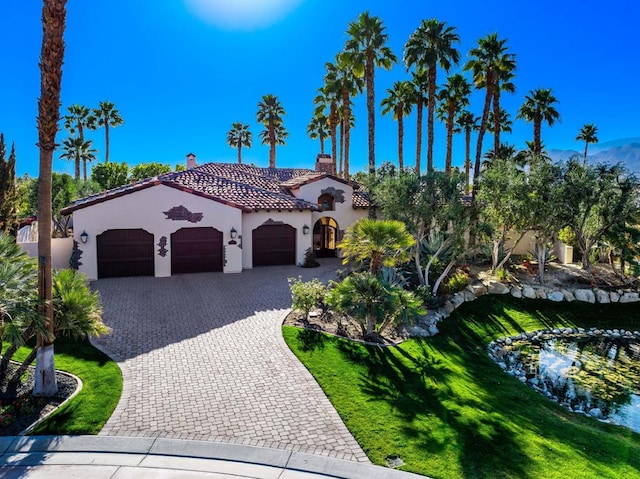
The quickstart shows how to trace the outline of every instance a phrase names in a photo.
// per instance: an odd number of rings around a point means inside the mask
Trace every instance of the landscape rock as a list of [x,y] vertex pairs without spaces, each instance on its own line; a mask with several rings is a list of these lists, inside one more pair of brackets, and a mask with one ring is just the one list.
[[535,289],[535,297],[538,299],[547,299],[547,293],[545,289],[540,287]]
[[533,299],[537,298],[536,297],[536,293],[534,289],[530,286],[524,286],[522,289],[522,296],[526,298]]
[[566,289],[562,289],[561,292],[562,292],[564,296],[564,300],[568,302],[572,302],[576,300],[575,299],[574,293]]
[[449,316],[456,308],[452,302],[453,301],[448,300],[444,303],[444,305],[443,306]]
[[624,292],[620,298],[619,302],[622,303],[627,303],[636,302],[640,301],[640,298],[638,292]]
[[613,291],[609,293],[610,297],[610,302],[615,303],[619,302],[620,298],[620,294],[616,292]]
[[476,298],[487,294],[487,288],[482,284],[473,284],[467,286],[467,289],[473,293]]
[[598,303],[607,304],[611,302],[609,293],[600,289],[595,289],[594,292],[596,299]]
[[522,298],[522,289],[518,286],[513,286],[511,289],[511,295],[516,298]]
[[406,327],[406,331],[409,336],[414,337],[428,337],[433,336],[428,329],[425,329],[419,326],[415,325],[414,326],[410,326]]
[[437,312],[443,319],[447,318],[451,315],[450,314],[444,307],[442,307],[438,309]]
[[464,293],[460,292],[457,292],[452,296],[450,300],[454,307],[456,309],[465,302],[465,297]]
[[429,326],[428,331],[431,336],[434,336],[438,334],[440,332],[435,324],[433,324]]
[[467,302],[474,301],[476,298],[472,291],[469,291],[467,288],[464,292],[465,301]]
[[509,288],[505,285],[502,283],[494,281],[490,281],[487,290],[489,295],[490,294],[495,294],[499,295],[508,294],[509,292]]
[[575,299],[578,301],[591,303],[595,303],[595,296],[592,290],[588,289],[577,289],[574,293]]
[[548,294],[547,295],[547,299],[556,302],[560,302],[564,301],[565,297],[562,291],[556,291],[558,290],[554,291],[553,291]]

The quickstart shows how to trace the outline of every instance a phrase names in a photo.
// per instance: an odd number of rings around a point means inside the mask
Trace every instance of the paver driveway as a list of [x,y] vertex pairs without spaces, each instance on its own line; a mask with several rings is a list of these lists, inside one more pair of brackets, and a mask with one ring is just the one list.
[[280,324],[291,301],[286,277],[302,275],[306,280],[315,277],[325,280],[332,277],[340,262],[326,259],[322,268],[308,269],[280,266],[258,268],[238,274],[207,273],[175,276],[168,278],[115,278],[96,281],[94,286],[102,296],[105,323],[113,329],[111,334],[94,342],[120,362],[124,376],[124,392],[116,410],[100,434],[107,435],[152,436],[228,442],[286,449],[366,462],[367,458],[313,378],[289,350],[281,336]]

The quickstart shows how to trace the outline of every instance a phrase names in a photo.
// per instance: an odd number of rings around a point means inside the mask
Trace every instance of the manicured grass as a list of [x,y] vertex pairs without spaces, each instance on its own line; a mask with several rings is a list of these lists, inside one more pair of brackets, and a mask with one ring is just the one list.
[[[111,415],[116,406],[122,391],[122,378],[120,370],[116,363],[95,348],[86,340],[77,342],[63,339],[58,339],[55,344],[55,359],[56,369],[70,372],[81,378],[83,385],[81,392],[64,406],[59,409],[35,429],[31,434],[36,435],[97,434],[102,428]],[[15,355],[15,360],[22,360],[30,351],[26,348],[22,348]]]
[[400,456],[406,465],[402,469],[439,478],[550,478],[567,479],[640,477],[640,436],[625,428],[604,424],[593,419],[569,412],[503,372],[486,354],[486,344],[493,339],[524,331],[558,326],[623,328],[640,331],[640,307],[636,304],[595,305],[558,303],[539,300],[516,300],[510,297],[485,297],[464,305],[448,319],[439,324],[440,334],[432,338],[407,341],[397,348],[369,347],[313,332],[290,327],[283,327],[284,339],[318,381],[357,440],[374,463],[383,465],[387,457]]

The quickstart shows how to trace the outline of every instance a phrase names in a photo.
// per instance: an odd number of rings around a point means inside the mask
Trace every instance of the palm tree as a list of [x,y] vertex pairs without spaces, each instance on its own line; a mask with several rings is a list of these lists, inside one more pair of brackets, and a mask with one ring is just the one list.
[[510,114],[505,110],[501,108],[497,119],[492,109],[492,111],[489,114],[487,129],[490,133],[495,134],[496,130],[496,119],[499,126],[499,131],[503,132],[512,133],[512,128],[513,122],[510,117]]
[[73,104],[67,108],[69,113],[63,117],[64,127],[71,135],[78,134],[76,135],[84,141],[84,128],[92,129],[93,125],[92,122],[96,120],[91,114],[91,112],[89,108],[83,105],[77,104]]
[[237,148],[238,158],[238,164],[242,164],[242,158],[241,151],[243,146],[250,148],[252,145],[252,134],[249,130],[249,125],[244,124],[241,122],[234,122],[231,129],[227,134],[227,142],[230,147]]
[[470,158],[471,148],[471,133],[478,130],[478,125],[479,117],[474,116],[470,111],[464,110],[459,113],[457,120],[457,125],[465,132],[465,176],[466,180],[465,185],[465,195],[469,195],[470,175],[470,168],[471,162]]
[[[499,94],[500,81],[509,78],[509,73],[515,69],[515,55],[507,53],[506,39],[499,40],[496,32],[478,40],[478,45],[469,51],[470,60],[465,64],[464,69],[472,71],[474,84],[477,89],[485,89],[485,99],[479,129],[476,149],[473,180],[474,184],[473,196],[477,194],[477,185],[480,172],[483,140],[487,127],[489,115],[494,95]],[[499,105],[494,101],[493,105],[494,111],[500,111]]]
[[421,167],[422,132],[423,118],[423,107],[426,101],[428,101],[428,75],[426,70],[419,70],[416,72],[412,72],[412,78],[411,83],[413,91],[412,97],[413,102],[416,106],[417,117],[416,138],[416,155],[415,172],[420,175]]
[[123,124],[124,122],[114,104],[108,100],[99,102],[99,107],[93,110],[92,116],[89,119],[89,128],[96,129],[100,127],[105,127],[105,163],[109,163],[109,157],[110,139],[109,132],[110,128],[114,128]]
[[460,36],[455,32],[455,27],[447,26],[446,22],[441,22],[434,18],[427,20],[423,20],[416,30],[412,33],[404,48],[404,62],[407,68],[415,65],[418,70],[426,70],[428,78],[428,128],[427,151],[427,168],[430,172],[433,168],[434,119],[436,96],[436,84],[437,66],[448,72],[452,65],[457,65],[460,58],[460,53],[453,45],[460,42]]
[[590,124],[585,124],[580,130],[576,140],[585,142],[584,159],[583,164],[586,164],[587,155],[588,151],[588,145],[591,143],[596,143],[599,141],[597,135],[598,127],[592,123]]
[[327,121],[328,119],[329,134],[331,138],[332,157],[334,171],[335,167],[337,156],[337,128],[339,123],[340,123],[338,111],[338,98],[339,92],[334,89],[335,85],[328,85],[326,84],[318,89],[319,93],[314,100],[315,108],[314,115],[324,115],[328,112]]
[[553,105],[559,102],[552,93],[552,89],[542,89],[531,90],[529,95],[525,96],[525,101],[519,110],[518,118],[523,119],[528,122],[533,122],[534,134],[533,138],[534,146],[534,155],[539,155],[542,153],[541,134],[541,127],[544,120],[550,127],[559,119],[560,115]]
[[320,141],[320,154],[323,155],[325,154],[324,142],[325,138],[329,135],[329,129],[328,118],[322,113],[318,113],[313,116],[310,122],[307,127],[307,133],[312,140],[319,139]]
[[393,113],[393,119],[398,122],[398,148],[399,170],[404,171],[403,152],[403,148],[404,126],[403,119],[411,113],[412,105],[412,99],[413,91],[410,81],[398,81],[393,84],[393,88],[387,89],[388,96],[382,100],[381,104],[382,108],[382,114]]
[[63,141],[63,147],[64,153],[60,155],[60,158],[75,162],[75,179],[80,180],[80,165],[82,162],[83,168],[83,177],[85,182],[87,179],[87,161],[92,161],[96,160],[96,156],[97,150],[92,147],[92,140],[84,140],[78,136],[69,138]]
[[347,111],[348,119],[348,126],[344,119],[345,111],[342,105],[343,101],[339,102],[339,110],[338,114],[340,129],[340,144],[339,167],[339,175],[346,179],[350,178],[349,166],[350,167],[349,161],[350,155],[350,133],[355,127],[355,117],[353,113],[353,101],[349,100],[350,105]]
[[440,90],[437,95],[438,99],[441,103],[442,110],[439,111],[439,116],[446,122],[447,139],[447,143],[445,167],[445,173],[451,174],[452,152],[452,143],[455,126],[455,118],[457,113],[465,106],[469,104],[469,97],[471,90],[471,86],[467,80],[460,74],[455,74],[448,77],[447,82]]
[[350,62],[351,58],[345,54],[338,54],[335,63],[326,63],[326,67],[325,84],[331,89],[337,92],[341,109],[341,142],[343,145],[340,152],[344,154],[344,166],[345,178],[349,179],[349,161],[351,118],[351,98],[356,95],[362,92],[364,85],[362,78],[355,76]]
[[372,177],[375,173],[375,106],[374,81],[375,67],[380,67],[389,70],[393,63],[398,60],[386,44],[388,38],[381,19],[370,16],[369,11],[364,11],[357,20],[350,23],[347,31],[348,39],[345,46],[345,56],[344,61],[351,65],[356,76],[360,77],[364,76],[366,88],[368,121],[368,153],[369,173]]
[[34,395],[53,396],[58,390],[55,373],[53,343],[52,267],[51,258],[52,192],[52,164],[53,154],[56,147],[55,139],[60,117],[59,110],[63,60],[65,46],[63,37],[65,28],[66,12],[66,0],[43,0],[42,17],[43,34],[40,58],[41,86],[37,117],[39,158],[38,207],[38,254],[39,258],[38,279],[39,312],[46,319],[49,336],[38,334],[38,359],[36,369]]
[[268,94],[263,96],[261,101],[258,104],[257,119],[266,129],[260,133],[262,144],[270,144],[269,167],[276,168],[276,144],[285,145],[284,139],[289,135],[282,124],[285,111],[276,96],[272,94]]

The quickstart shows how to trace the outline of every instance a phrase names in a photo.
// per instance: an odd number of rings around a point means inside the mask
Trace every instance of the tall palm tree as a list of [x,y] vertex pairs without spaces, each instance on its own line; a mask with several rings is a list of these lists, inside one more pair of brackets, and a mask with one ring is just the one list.
[[96,156],[97,150],[92,147],[92,140],[84,140],[78,136],[79,137],[70,137],[63,141],[63,148],[64,152],[60,156],[60,158],[75,162],[75,179],[80,180],[80,165],[83,164],[83,177],[85,182],[87,179],[87,161],[96,161]]
[[108,100],[99,102],[99,107],[93,110],[92,116],[89,119],[89,127],[95,129],[101,127],[105,127],[105,163],[109,163],[110,134],[110,128],[114,128],[123,124],[124,122],[114,104]]
[[411,83],[413,91],[412,96],[413,102],[416,106],[417,119],[416,134],[416,155],[415,172],[420,175],[421,167],[422,137],[423,111],[424,104],[428,101],[428,74],[426,70],[419,70],[412,72],[412,76]]
[[78,134],[76,135],[84,141],[84,129],[87,128],[92,129],[93,125],[92,123],[96,118],[92,116],[89,108],[83,105],[77,104],[73,104],[67,108],[68,114],[63,117],[64,128],[72,135]]
[[345,56],[344,61],[352,65],[354,73],[359,77],[364,77],[366,88],[368,123],[368,154],[369,174],[373,176],[375,172],[375,105],[374,82],[375,68],[379,67],[389,70],[397,60],[390,48],[386,45],[388,38],[381,19],[371,15],[366,11],[359,15],[357,20],[350,23],[347,30],[348,39],[345,46]]
[[341,142],[343,146],[340,152],[344,154],[344,166],[345,178],[349,179],[349,161],[351,118],[352,113],[351,108],[352,103],[351,98],[362,92],[364,85],[363,79],[354,74],[350,56],[345,54],[340,54],[336,56],[335,63],[326,63],[326,67],[325,84],[338,93],[339,102],[341,109]]
[[467,110],[463,110],[458,114],[457,123],[465,134],[465,176],[466,180],[465,185],[465,195],[469,194],[470,179],[471,151],[471,133],[478,130],[478,125],[479,117],[477,117]]
[[230,147],[237,148],[238,160],[238,164],[242,164],[242,158],[241,151],[243,146],[250,148],[252,145],[252,134],[248,125],[241,122],[232,123],[232,127],[227,134],[227,142]]
[[447,138],[445,169],[446,174],[451,174],[452,152],[452,143],[455,126],[455,119],[458,112],[465,106],[469,105],[469,97],[471,90],[471,85],[462,74],[457,73],[448,77],[446,84],[440,90],[437,96],[442,108],[440,115],[446,124]]
[[398,81],[394,83],[392,88],[386,90],[389,95],[381,101],[382,110],[382,114],[387,114],[392,113],[393,117],[398,123],[398,148],[399,170],[404,171],[403,152],[404,124],[403,119],[411,113],[413,90],[410,81]]
[[[499,114],[497,118],[492,109],[489,114],[488,123],[487,128],[490,133],[495,134],[496,131],[511,133],[512,129],[513,122],[510,117],[510,114],[505,110],[501,108],[499,111]],[[500,129],[496,130],[496,122],[499,126]]]
[[460,58],[460,53],[453,45],[460,42],[460,38],[456,31],[455,27],[447,26],[446,22],[441,22],[433,18],[428,20],[423,20],[416,30],[412,33],[404,48],[404,62],[407,68],[415,65],[418,70],[426,70],[428,78],[428,127],[427,150],[427,167],[429,171],[433,170],[434,113],[435,113],[437,70],[438,64],[444,71],[448,72],[452,65],[457,65]]
[[585,142],[584,159],[583,164],[586,164],[587,155],[588,151],[588,145],[591,143],[596,143],[599,141],[597,135],[598,127],[592,123],[583,125],[576,138],[576,140]]
[[[488,130],[493,134],[494,142],[494,150],[499,149],[501,144],[501,133],[503,124],[502,121],[504,113],[500,105],[501,92],[515,93],[515,86],[511,80],[514,76],[515,66],[515,61],[507,61],[503,62],[502,67],[496,78],[492,100],[493,105],[488,120],[488,125],[492,126]],[[493,112],[501,112],[496,116]]]
[[46,318],[49,337],[39,334],[37,342],[38,348],[34,391],[34,395],[53,396],[58,390],[56,379],[54,361],[53,334],[54,328],[52,294],[51,234],[52,216],[52,160],[56,145],[55,141],[60,117],[60,97],[62,73],[65,46],[63,38],[66,18],[66,0],[43,0],[42,15],[43,37],[40,57],[41,85],[37,120],[39,156],[38,207],[38,254],[39,258],[38,281],[39,312]]
[[[485,99],[478,134],[475,158],[473,181],[474,185],[473,196],[477,193],[477,185],[480,172],[483,142],[493,98],[500,87],[501,79],[509,78],[509,73],[515,69],[515,55],[507,53],[506,39],[498,40],[497,33],[492,33],[478,40],[478,45],[469,51],[470,60],[465,64],[464,69],[472,71],[474,84],[477,89],[485,89]],[[497,108],[494,100],[493,105],[495,111],[499,111],[499,104]]]
[[340,122],[338,112],[339,96],[339,92],[335,89],[335,85],[330,85],[326,84],[318,89],[319,94],[314,99],[315,108],[314,115],[327,114],[328,125],[331,142],[333,169],[336,170],[335,166],[337,158],[337,129]]
[[324,142],[325,138],[329,135],[329,129],[328,118],[322,113],[317,113],[312,117],[310,122],[307,127],[307,133],[312,140],[319,139],[320,143],[320,154],[323,155],[325,154]]
[[553,94],[551,89],[544,89],[541,88],[530,91],[529,95],[525,96],[525,101],[519,110],[518,118],[523,119],[528,122],[532,122],[534,130],[533,143],[534,141],[534,155],[539,155],[542,153],[541,134],[541,127],[544,120],[550,127],[561,117],[553,105],[559,102]]
[[276,96],[272,94],[268,94],[263,96],[261,101],[258,103],[257,120],[266,128],[259,134],[262,140],[262,144],[270,144],[269,167],[276,168],[276,144],[285,145],[284,140],[288,134],[282,123],[283,121],[282,117],[285,115],[285,111]]
[[339,107],[339,115],[338,113],[340,128],[340,144],[339,167],[338,171],[340,176],[346,179],[350,179],[350,152],[350,133],[355,126],[355,117],[353,113],[353,101],[349,100],[350,105],[347,110],[348,120],[348,125],[345,119],[345,109],[342,107],[343,101],[340,102]]

